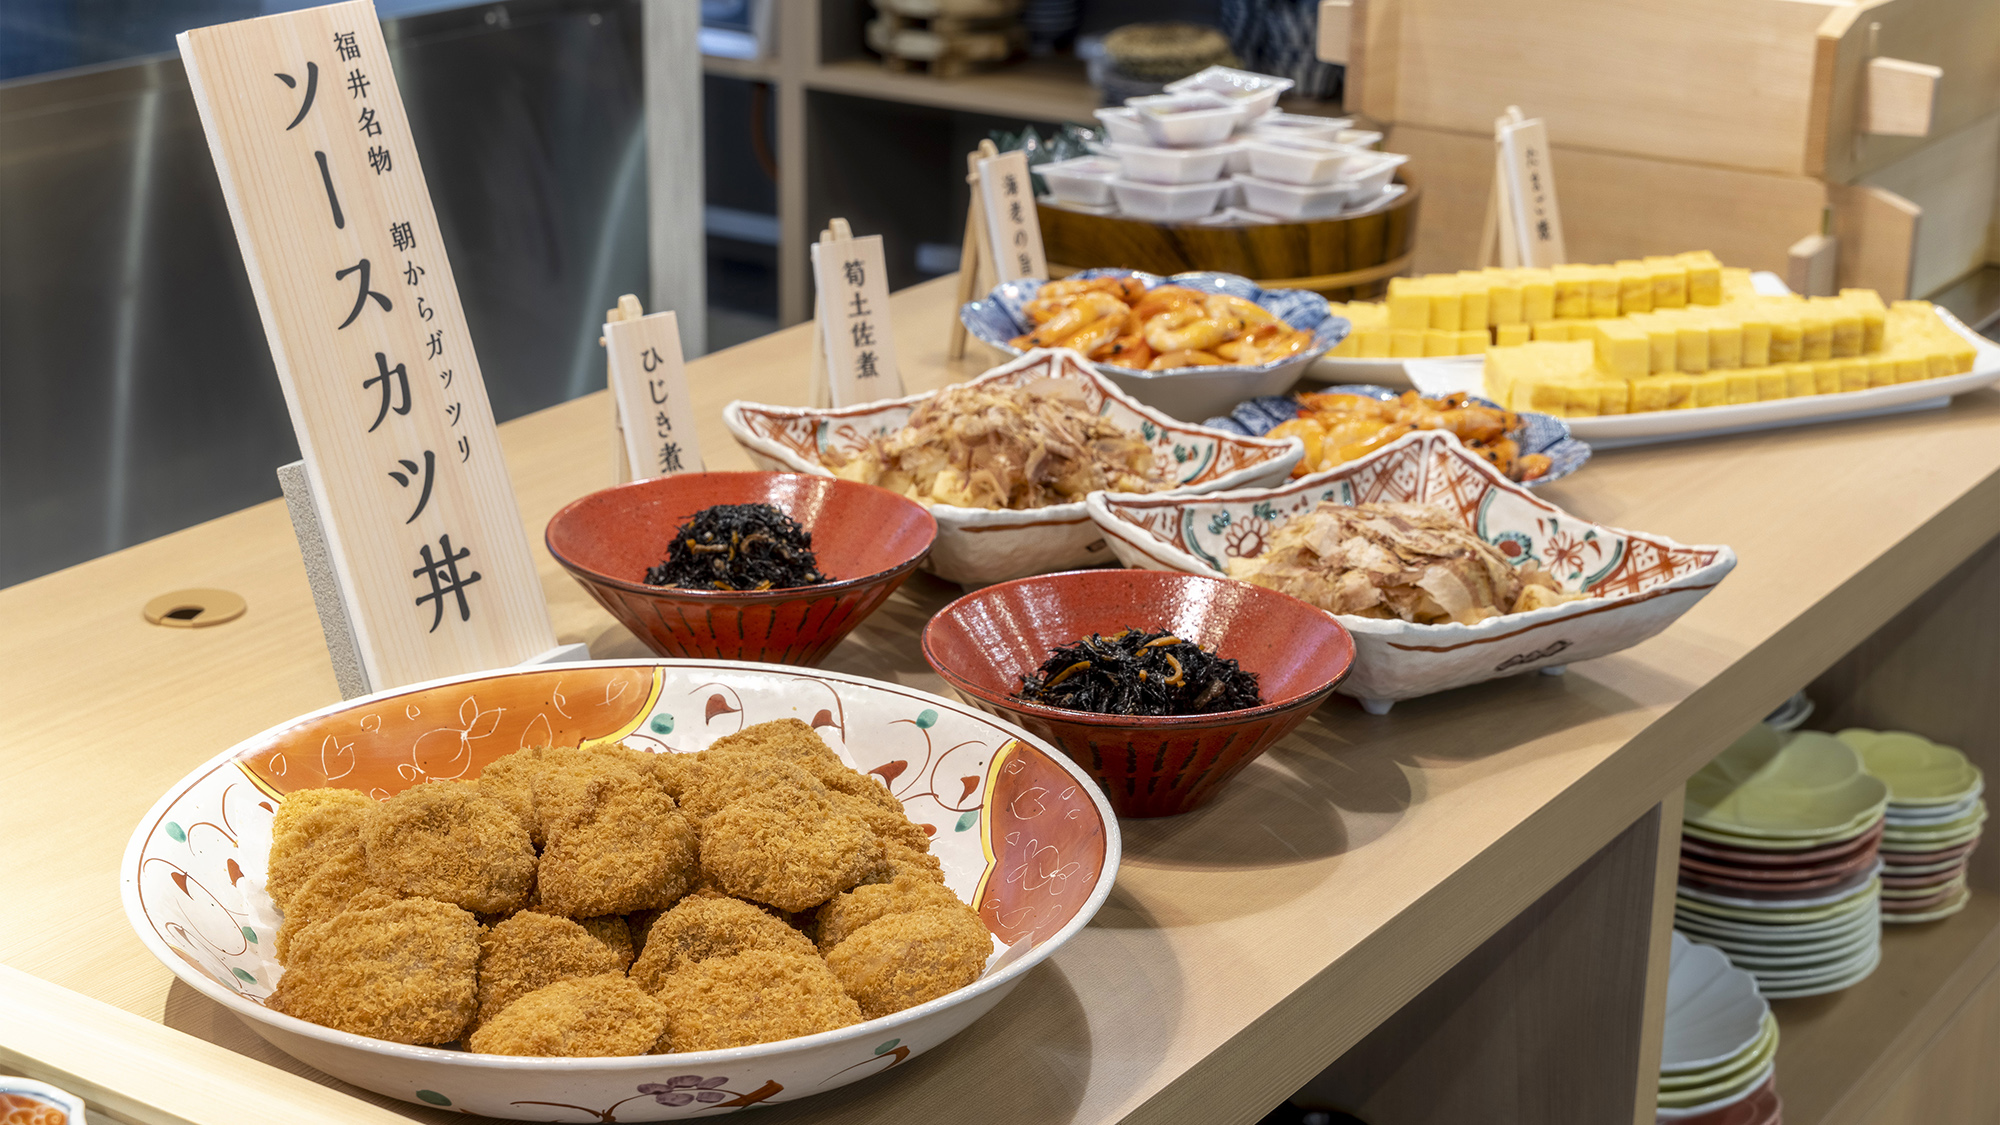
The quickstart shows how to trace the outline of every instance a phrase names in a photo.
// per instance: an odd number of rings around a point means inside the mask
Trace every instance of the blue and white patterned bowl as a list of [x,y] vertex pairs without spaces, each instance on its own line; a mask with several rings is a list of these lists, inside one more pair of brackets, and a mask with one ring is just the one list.
[[[1518,412],[1522,427],[1513,434],[1522,454],[1545,454],[1552,460],[1549,472],[1523,484],[1531,489],[1562,478],[1579,469],[1591,456],[1591,446],[1573,437],[1567,424],[1560,418],[1535,412]],[[1292,395],[1270,395],[1249,399],[1236,405],[1227,415],[1207,418],[1202,424],[1208,428],[1250,436],[1263,436],[1284,422],[1296,418],[1299,403]],[[1363,395],[1385,401],[1400,397],[1401,392],[1380,385],[1347,385],[1327,386],[1312,393]],[[1499,405],[1479,396],[1469,396],[1471,402],[1498,409]]]
[[[1074,279],[1139,277],[1149,289],[1165,284],[1230,295],[1254,302],[1293,328],[1312,331],[1314,339],[1310,348],[1292,357],[1260,365],[1234,365],[1141,371],[1100,363],[1093,364],[1124,391],[1144,403],[1186,422],[1223,412],[1243,398],[1280,393],[1293,385],[1312,362],[1339,344],[1352,329],[1349,321],[1332,313],[1324,296],[1306,290],[1268,290],[1239,275],[1206,271],[1188,272],[1166,277],[1123,268],[1096,268],[1069,275]],[[959,318],[975,338],[1013,357],[1024,353],[1008,342],[1030,331],[1034,325],[1022,311],[1048,279],[1026,278],[998,284],[986,298],[962,305]]]

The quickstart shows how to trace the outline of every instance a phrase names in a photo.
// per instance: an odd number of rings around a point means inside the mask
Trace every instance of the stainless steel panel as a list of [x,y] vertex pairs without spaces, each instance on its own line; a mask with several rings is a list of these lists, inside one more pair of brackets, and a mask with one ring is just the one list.
[[[279,495],[273,470],[298,454],[196,113],[178,59],[169,57],[0,85],[0,585],[10,584]],[[503,421],[602,386],[598,325],[620,292],[646,293],[646,199],[638,2],[548,2],[468,8],[386,22],[384,26],[496,414]]]

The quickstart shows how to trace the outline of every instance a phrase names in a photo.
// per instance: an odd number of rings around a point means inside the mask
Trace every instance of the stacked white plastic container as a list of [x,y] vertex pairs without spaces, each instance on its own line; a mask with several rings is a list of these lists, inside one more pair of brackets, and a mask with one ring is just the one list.
[[1243,225],[1331,218],[1381,206],[1405,189],[1390,182],[1406,157],[1372,150],[1382,134],[1353,129],[1351,118],[1325,118],[1277,112],[1276,101],[1293,83],[1288,79],[1217,66],[1168,85],[1163,95],[1129,99],[1124,107],[1096,111],[1109,141],[1098,154],[1037,167],[1051,191],[1050,203],[1074,210],[1160,222]]

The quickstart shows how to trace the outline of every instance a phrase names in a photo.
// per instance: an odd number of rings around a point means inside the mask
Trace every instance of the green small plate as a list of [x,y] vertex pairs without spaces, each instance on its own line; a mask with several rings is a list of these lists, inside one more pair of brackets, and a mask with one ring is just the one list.
[[1878,732],[1858,729],[1842,730],[1836,737],[1856,750],[1866,771],[1888,784],[1893,802],[1912,805],[1951,804],[1961,799],[1983,780],[1980,772],[1961,751],[1906,732]]
[[1799,732],[1787,736],[1759,723],[1687,782],[1685,820],[1706,829],[1745,837],[1796,840],[1837,838],[1833,834],[1863,827],[1888,803],[1888,785],[1864,771],[1859,753],[1847,743],[1820,732]]
[[1767,1062],[1775,1052],[1779,1031],[1775,1016],[1767,1010],[1758,1037],[1741,1053],[1733,1058],[1703,1070],[1677,1075],[1662,1075],[1660,1079],[1661,1095],[1697,1092],[1706,1087],[1719,1086],[1726,1088],[1744,1078]]
[[1749,1056],[1715,1077],[1713,1081],[1701,1086],[1677,1086],[1670,1089],[1662,1080],[1658,1103],[1661,1107],[1675,1109],[1688,1108],[1721,1098],[1762,1080],[1762,1072],[1771,1061],[1778,1047],[1779,1035],[1775,1015],[1766,1014],[1766,1026]]

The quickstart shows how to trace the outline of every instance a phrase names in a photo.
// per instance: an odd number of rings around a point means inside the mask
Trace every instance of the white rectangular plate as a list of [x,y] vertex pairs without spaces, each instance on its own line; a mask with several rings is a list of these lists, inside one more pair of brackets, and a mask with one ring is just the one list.
[[[1598,449],[1701,438],[1945,407],[1951,397],[2000,382],[2000,345],[1975,333],[1944,308],[1937,310],[1948,326],[1972,343],[1977,351],[1972,372],[1875,388],[1752,403],[1596,417],[1564,418],[1575,437]],[[1451,357],[1405,361],[1410,381],[1427,396],[1462,391],[1483,395],[1483,357]]]

